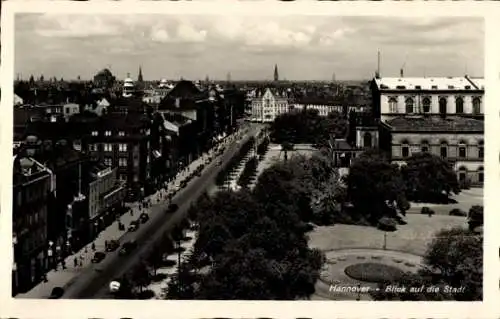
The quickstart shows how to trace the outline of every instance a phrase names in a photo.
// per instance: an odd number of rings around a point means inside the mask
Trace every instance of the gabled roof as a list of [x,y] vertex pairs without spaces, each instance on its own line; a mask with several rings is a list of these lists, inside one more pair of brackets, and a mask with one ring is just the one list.
[[194,99],[198,98],[201,94],[202,93],[196,86],[193,82],[185,80],[181,80],[181,81],[177,83],[173,89],[169,92],[168,93],[166,97],[169,98]]

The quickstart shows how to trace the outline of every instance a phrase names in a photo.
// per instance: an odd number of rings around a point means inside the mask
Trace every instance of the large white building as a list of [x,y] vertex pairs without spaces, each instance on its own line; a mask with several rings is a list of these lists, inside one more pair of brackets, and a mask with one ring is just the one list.
[[404,164],[405,159],[418,152],[428,152],[449,160],[453,163],[459,180],[463,182],[469,182],[473,185],[482,185],[484,178],[484,107],[483,103],[484,91],[484,79],[466,77],[432,78],[375,78],[372,83],[373,105],[372,110],[376,118],[380,118],[382,126],[390,131],[391,139],[390,146],[393,163]]
[[483,100],[484,90],[484,79],[465,77],[423,78],[374,78],[372,91],[375,95],[373,99],[374,106],[374,110],[382,121],[403,115],[414,115],[418,114],[437,115],[461,115],[480,116],[484,114]]
[[264,89],[256,89],[250,93],[251,101],[251,113],[250,120],[257,122],[273,122],[277,116],[286,113],[290,111],[290,107],[288,99],[288,91],[284,89],[266,88]]

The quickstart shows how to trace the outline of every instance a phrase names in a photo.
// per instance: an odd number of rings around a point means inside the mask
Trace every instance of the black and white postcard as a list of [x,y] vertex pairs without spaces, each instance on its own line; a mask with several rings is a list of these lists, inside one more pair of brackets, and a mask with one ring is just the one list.
[[[136,4],[115,2],[81,3],[36,1],[28,5],[5,3],[2,18],[2,170],[2,243],[6,252],[4,289],[9,289],[7,315],[25,318],[130,317],[134,318],[271,317],[345,318],[350,317],[494,317],[487,288],[483,233],[486,185],[497,176],[487,173],[485,114],[498,114],[496,106],[486,103],[485,52],[485,14],[482,9],[464,5],[426,11],[426,5],[410,4],[391,6],[284,5],[277,2]],[[499,276],[489,276],[497,288]]]

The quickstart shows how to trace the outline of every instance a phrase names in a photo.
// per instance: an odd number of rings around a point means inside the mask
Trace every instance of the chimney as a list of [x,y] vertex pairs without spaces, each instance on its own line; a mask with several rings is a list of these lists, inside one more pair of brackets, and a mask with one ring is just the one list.
[[404,72],[402,68],[400,70],[400,77],[403,78],[404,76]]

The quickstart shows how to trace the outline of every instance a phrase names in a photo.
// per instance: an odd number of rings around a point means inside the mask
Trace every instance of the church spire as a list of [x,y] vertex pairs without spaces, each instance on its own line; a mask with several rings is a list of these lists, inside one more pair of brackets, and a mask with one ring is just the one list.
[[138,81],[139,83],[143,82],[142,68],[140,65],[139,70],[138,77]]
[[277,81],[275,82],[279,81],[279,77],[277,64],[275,64],[274,71],[274,81]]

